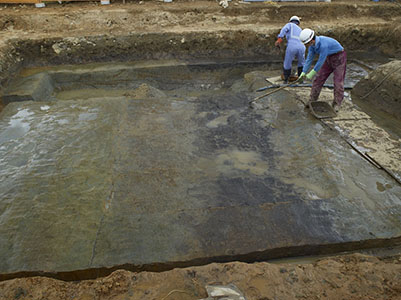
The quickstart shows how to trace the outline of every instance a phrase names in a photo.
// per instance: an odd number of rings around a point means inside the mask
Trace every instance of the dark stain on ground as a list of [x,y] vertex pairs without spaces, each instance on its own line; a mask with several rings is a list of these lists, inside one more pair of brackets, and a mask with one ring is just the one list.
[[[265,159],[269,159],[269,156],[274,155],[274,151],[269,144],[268,140],[270,133],[273,129],[269,127],[262,127],[257,123],[262,118],[248,107],[248,103],[251,98],[250,94],[244,92],[240,93],[232,93],[227,91],[224,95],[209,95],[199,97],[196,101],[198,108],[198,113],[207,112],[206,117],[198,121],[201,129],[202,143],[197,145],[201,149],[207,152],[211,149],[217,150],[231,147],[243,151],[255,151],[262,154]],[[218,126],[215,128],[209,128],[205,126],[207,122],[218,117],[228,110],[235,110],[238,112],[227,119],[228,124],[223,126]]]
[[[219,178],[215,181],[204,182],[191,191],[191,195],[209,203],[210,209],[206,212],[202,224],[193,223],[193,216],[188,216],[184,219],[186,224],[193,224],[195,229],[198,233],[204,251],[211,255],[223,252],[228,255],[232,255],[250,252],[254,249],[267,249],[284,246],[308,244],[313,241],[322,242],[327,238],[332,242],[339,237],[330,233],[332,225],[328,214],[318,208],[324,200],[315,202],[313,206],[305,200],[305,196],[298,193],[291,184],[286,184],[266,171],[263,175],[256,175],[244,170],[237,170],[235,176],[220,174]],[[198,141],[196,145],[200,152],[200,156],[218,155],[224,150],[237,149],[241,151],[252,151],[257,152],[262,160],[273,166],[280,153],[274,150],[269,141],[269,137],[274,129],[268,126],[259,126],[261,117],[247,106],[251,95],[245,92],[235,93],[227,92],[223,95],[206,95],[199,97],[196,101],[198,113],[206,112],[206,116],[198,120],[199,124]],[[229,117],[226,124],[220,125],[214,128],[207,127],[206,123],[233,109],[237,112]],[[215,199],[210,199],[210,194],[203,191],[216,189]]]

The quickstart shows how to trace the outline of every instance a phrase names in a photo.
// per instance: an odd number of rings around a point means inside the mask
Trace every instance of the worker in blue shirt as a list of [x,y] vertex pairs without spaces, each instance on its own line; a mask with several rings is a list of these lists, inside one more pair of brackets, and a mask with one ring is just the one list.
[[[300,34],[300,40],[308,47],[308,53],[305,65],[304,66],[303,71],[299,77],[301,78],[305,77],[311,80],[317,73],[317,75],[313,82],[309,101],[317,101],[323,86],[330,74],[333,73],[334,89],[334,99],[332,103],[332,106],[337,112],[339,107],[340,107],[344,97],[344,82],[345,78],[347,57],[344,49],[339,42],[332,38],[324,36],[316,36],[313,30],[306,28]],[[310,67],[316,54],[319,55],[318,60],[313,69],[308,73]]]
[[292,62],[296,56],[298,63],[298,77],[302,72],[305,61],[305,47],[299,38],[302,29],[299,26],[300,22],[300,18],[296,16],[292,16],[289,21],[281,30],[275,43],[275,47],[280,47],[281,41],[282,43],[284,36],[287,41],[287,46],[285,54],[283,70],[283,75],[284,83],[288,83],[289,77],[291,76]]

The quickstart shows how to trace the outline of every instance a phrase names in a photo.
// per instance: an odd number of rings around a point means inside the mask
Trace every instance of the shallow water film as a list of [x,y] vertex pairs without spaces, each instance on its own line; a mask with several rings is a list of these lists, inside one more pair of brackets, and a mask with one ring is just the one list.
[[287,93],[278,93],[264,101],[263,109],[253,110],[248,104],[255,96],[254,88],[265,80],[252,70],[264,70],[267,66],[249,63],[235,64],[205,64],[191,65],[175,62],[76,66],[28,70],[22,76],[31,89],[46,85],[45,92],[35,94],[31,101],[11,102],[0,115],[0,272],[37,271],[61,272],[126,265],[139,266],[185,262],[206,262],[231,259],[254,260],[280,256],[273,250],[282,248],[282,256],[294,254],[317,254],[322,247],[345,250],[338,245],[375,241],[397,237],[401,231],[401,187],[388,175],[363,159],[335,132],[325,127]]

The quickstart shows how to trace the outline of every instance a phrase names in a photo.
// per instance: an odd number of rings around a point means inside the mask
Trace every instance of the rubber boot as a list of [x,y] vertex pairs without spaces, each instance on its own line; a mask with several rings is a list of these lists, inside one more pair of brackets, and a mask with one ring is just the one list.
[[287,84],[289,80],[289,78],[291,74],[291,69],[283,69],[284,79],[284,83]]
[[300,76],[303,70],[303,67],[298,67],[298,78]]

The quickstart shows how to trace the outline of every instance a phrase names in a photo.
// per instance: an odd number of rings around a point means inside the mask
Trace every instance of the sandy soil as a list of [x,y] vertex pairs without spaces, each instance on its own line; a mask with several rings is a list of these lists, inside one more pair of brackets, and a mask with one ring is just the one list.
[[207,298],[206,285],[221,285],[234,284],[243,294],[248,299],[270,300],[277,299],[334,299],[338,300],[343,299],[380,300],[401,299],[401,257],[397,256],[382,260],[369,256],[355,254],[347,256],[342,256],[319,260],[313,263],[293,264],[284,263],[278,264],[260,263],[248,264],[236,262],[221,264],[211,264],[206,266],[172,270],[167,272],[155,273],[148,272],[134,273],[123,270],[115,271],[108,277],[78,282],[65,282],[47,278],[37,277],[11,280],[0,283],[0,299],[57,299],[61,300],[74,299],[158,299],[162,300],[169,299],[182,300]]
[[[200,37],[207,32],[223,32],[227,35],[243,31],[251,31],[257,34],[266,34],[266,43],[272,49],[276,33],[292,14],[303,17],[303,27],[311,27],[324,32],[330,32],[350,48],[356,50],[373,45],[385,53],[395,55],[400,48],[400,41],[393,38],[401,32],[400,21],[400,3],[363,1],[333,0],[331,4],[323,3],[245,3],[235,0],[231,1],[226,9],[219,6],[217,1],[175,1],[171,3],[144,0],[101,6],[96,2],[78,2],[48,3],[46,8],[37,9],[32,5],[0,5],[0,54],[4,57],[10,54],[4,51],[12,40],[19,39],[83,37],[102,35],[113,36],[143,33],[175,33],[198,32]],[[239,263],[218,264],[154,273],[147,272],[135,273],[123,270],[116,271],[106,278],[75,282],[65,282],[43,277],[22,278],[0,282],[0,299],[199,299],[207,297],[205,285],[234,283],[248,299],[401,299],[401,258],[397,254],[385,259],[356,254],[346,256],[326,258],[313,263],[282,263],[278,264],[260,263],[251,264]],[[238,47],[246,46],[246,35],[238,35]],[[370,34],[377,31],[377,36]]]

